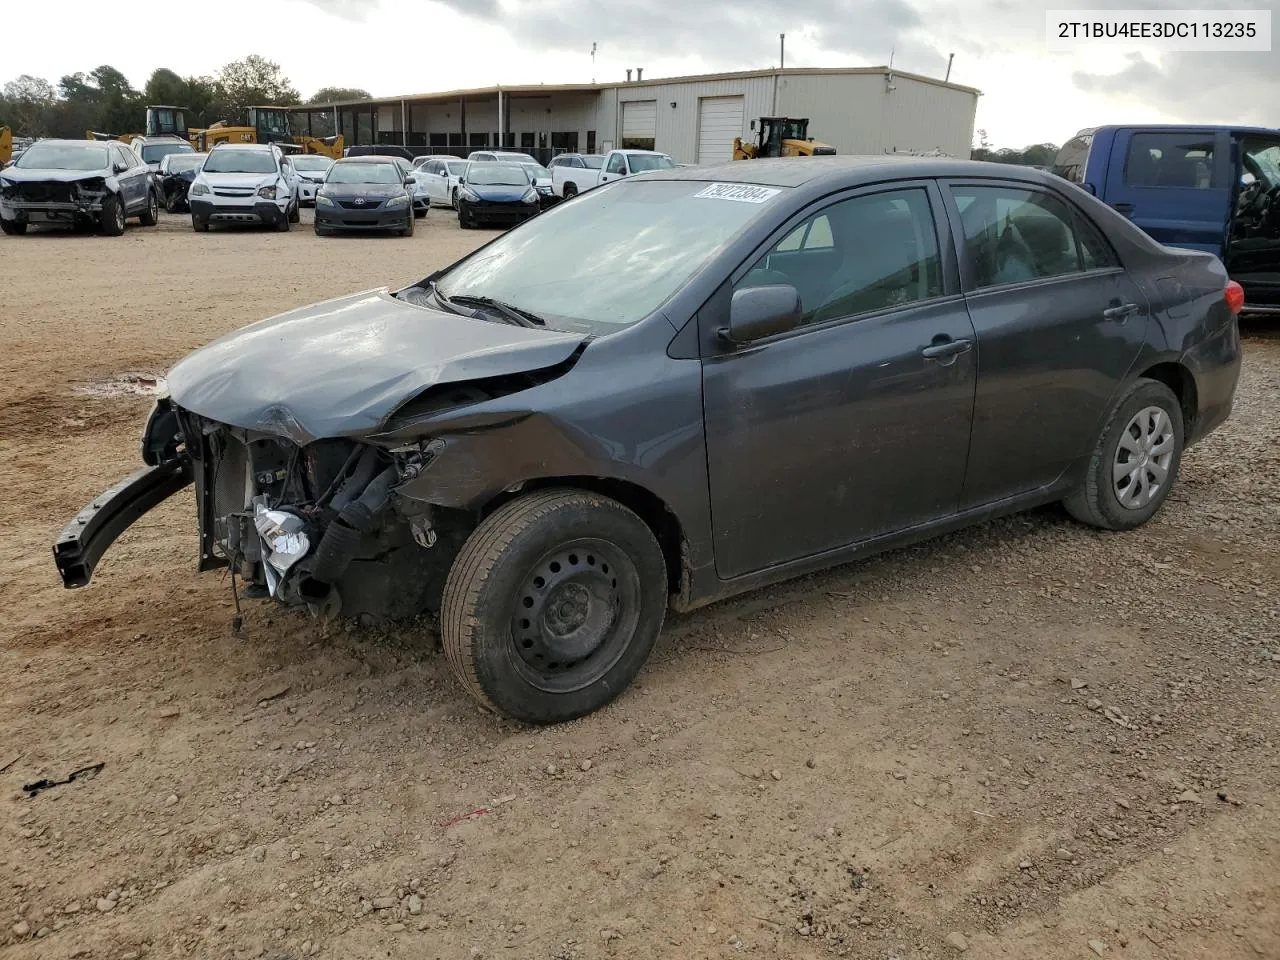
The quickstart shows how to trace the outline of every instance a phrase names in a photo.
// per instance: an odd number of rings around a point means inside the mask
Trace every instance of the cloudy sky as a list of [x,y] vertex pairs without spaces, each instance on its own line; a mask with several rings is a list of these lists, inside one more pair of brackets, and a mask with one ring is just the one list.
[[[787,66],[861,66],[893,63],[902,69],[941,78],[950,52],[955,54],[951,80],[982,89],[977,124],[998,147],[1062,141],[1080,127],[1107,122],[1192,122],[1280,124],[1280,53],[1139,53],[1102,49],[1053,54],[1046,50],[1045,11],[1076,4],[1041,0],[638,0],[220,0],[204,14],[216,11],[217,27],[176,30],[173,17],[201,7],[150,5],[146,16],[110,18],[99,30],[57,30],[48,43],[8,43],[0,60],[0,83],[26,72],[56,82],[60,75],[96,67],[105,57],[140,87],[155,66],[167,66],[184,75],[210,73],[226,61],[257,52],[276,60],[305,97],[325,85],[361,87],[381,96],[505,83],[589,82],[593,75],[591,45],[599,44],[593,73],[598,80],[622,80],[627,67],[643,66],[646,78],[770,67],[778,62],[778,34],[785,31]],[[1278,0],[1161,0],[1075,0],[1080,6],[1102,9],[1276,9]],[[18,3],[5,13],[5,32],[12,37],[36,38],[50,26],[42,4]]]

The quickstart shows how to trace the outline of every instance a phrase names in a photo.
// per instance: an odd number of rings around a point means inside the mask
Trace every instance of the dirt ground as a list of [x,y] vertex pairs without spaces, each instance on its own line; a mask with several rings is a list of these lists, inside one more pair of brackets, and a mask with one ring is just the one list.
[[[236,326],[328,296],[418,278],[484,240],[435,210],[412,238],[316,239],[307,225],[288,234],[239,230],[194,234],[181,216],[115,239],[45,233],[0,238],[0,942],[2,958],[576,958],[1084,958],[1280,958],[1280,453],[1280,335],[1254,327],[1233,420],[1187,456],[1170,504],[1145,530],[1107,536],[1073,524],[1056,508],[1013,518],[673,619],[636,685],[605,711],[555,729],[524,730],[479,711],[454,681],[428,630],[374,633],[333,628],[251,601],[242,638],[231,636],[232,590],[221,574],[195,574],[194,500],[188,491],[144,519],[108,554],[90,588],[64,591],[50,557],[57,530],[99,491],[136,469],[149,380],[189,351]],[[27,797],[21,786],[101,763],[100,773]]]

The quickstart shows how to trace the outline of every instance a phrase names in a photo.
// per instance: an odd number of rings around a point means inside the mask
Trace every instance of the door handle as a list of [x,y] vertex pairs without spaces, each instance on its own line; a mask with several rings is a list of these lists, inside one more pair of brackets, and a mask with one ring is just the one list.
[[1111,306],[1103,311],[1104,318],[1124,322],[1130,316],[1138,312],[1140,308],[1138,304],[1134,303],[1124,303]]
[[973,342],[967,339],[957,340],[936,338],[930,346],[922,348],[921,353],[926,360],[938,360],[956,356],[970,350]]
[[1117,202],[1113,204],[1113,208],[1119,212],[1127,216],[1133,211],[1133,203],[1123,202]]

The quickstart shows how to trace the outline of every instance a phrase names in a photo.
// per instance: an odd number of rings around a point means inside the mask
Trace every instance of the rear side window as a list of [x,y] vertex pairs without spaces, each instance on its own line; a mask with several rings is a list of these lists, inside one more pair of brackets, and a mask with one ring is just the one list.
[[1131,138],[1123,177],[1127,185],[1141,187],[1171,187],[1187,189],[1210,189],[1223,186],[1216,182],[1214,159],[1214,140],[1213,135],[1164,133],[1135,133]]
[[1066,204],[1051,194],[1010,185],[995,187],[956,186],[952,188],[965,233],[965,251],[975,286],[980,288],[1067,275],[1091,269],[1116,265],[1116,259],[1105,239],[1091,225],[1076,216]]

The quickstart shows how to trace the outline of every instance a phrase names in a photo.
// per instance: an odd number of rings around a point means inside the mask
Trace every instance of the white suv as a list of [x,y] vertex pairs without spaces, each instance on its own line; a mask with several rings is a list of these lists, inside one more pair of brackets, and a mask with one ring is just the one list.
[[298,177],[286,155],[276,144],[219,144],[210,151],[188,192],[193,228],[197,231],[207,231],[211,222],[242,222],[271,224],[281,231],[286,231],[299,220]]

